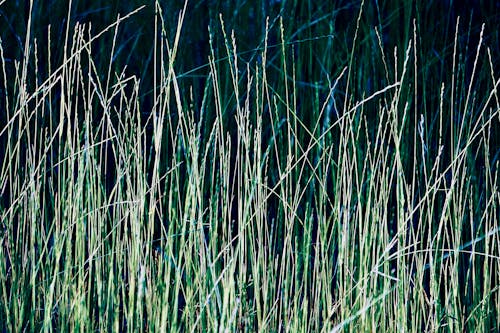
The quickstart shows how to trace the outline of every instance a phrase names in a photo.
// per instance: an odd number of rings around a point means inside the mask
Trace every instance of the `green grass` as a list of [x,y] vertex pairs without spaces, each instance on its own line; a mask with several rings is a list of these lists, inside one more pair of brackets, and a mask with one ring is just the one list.
[[[181,6],[173,2],[128,8],[126,13],[113,17],[100,3],[89,9],[76,0],[71,8],[53,9],[63,24],[46,26],[43,3],[31,4],[24,29],[13,10],[4,19],[0,62],[0,332],[42,331],[331,332],[496,332],[500,325],[500,195],[499,190],[500,128],[498,28],[496,15],[481,17],[486,24],[440,11],[440,2],[426,8],[409,2],[333,2],[322,6],[312,1],[262,1],[235,1],[234,8],[215,1],[207,15],[209,29],[200,32],[202,2]],[[93,14],[106,18],[108,25],[93,27]],[[206,36],[206,48],[195,45]]]

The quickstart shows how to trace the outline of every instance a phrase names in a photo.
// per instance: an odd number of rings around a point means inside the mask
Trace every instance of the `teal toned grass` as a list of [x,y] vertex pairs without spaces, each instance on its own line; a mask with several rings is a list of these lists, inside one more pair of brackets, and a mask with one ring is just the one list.
[[[222,15],[210,19],[207,51],[200,66],[188,67],[190,7],[138,6],[100,29],[73,20],[70,8],[61,40],[48,29],[45,46],[37,42],[35,20],[39,15],[32,3],[21,56],[13,60],[5,55],[10,50],[0,47],[0,78],[4,112],[0,129],[0,332],[41,331],[143,331],[348,332],[497,331],[500,323],[499,280],[500,276],[499,193],[500,117],[498,59],[492,32],[452,17],[450,40],[427,43],[426,10],[406,4],[399,8],[387,6],[387,20],[371,4],[345,5],[354,22],[341,33],[335,30],[335,11],[314,10],[314,2],[283,4],[277,15],[266,18],[241,4],[233,22]],[[130,22],[145,13],[154,11],[147,59],[137,71],[120,36]],[[242,11],[263,20],[255,26],[256,45],[233,28]],[[304,21],[286,19],[294,10],[305,13]],[[400,39],[390,26],[401,23]]]

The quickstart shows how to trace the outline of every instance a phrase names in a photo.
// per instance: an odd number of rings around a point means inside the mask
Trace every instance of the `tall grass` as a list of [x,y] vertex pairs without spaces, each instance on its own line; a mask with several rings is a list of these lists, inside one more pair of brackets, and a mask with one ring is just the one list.
[[[358,5],[345,46],[332,29],[320,35],[314,26],[330,18],[311,15],[300,26],[279,15],[261,21],[263,34],[256,47],[241,51],[237,33],[230,29],[222,15],[210,23],[205,73],[198,81],[182,81],[195,71],[184,68],[189,54],[181,44],[190,15],[187,4],[174,15],[156,2],[153,7],[140,6],[100,30],[72,21],[69,9],[62,39],[47,32],[47,45],[38,44],[31,31],[34,5],[31,1],[22,57],[13,61],[0,46],[2,94],[0,193],[0,330],[7,332],[34,331],[264,331],[274,332],[495,331],[500,326],[499,142],[500,119],[498,54],[487,44],[489,31],[468,29],[465,19],[454,20],[453,41],[434,57],[429,56],[419,34],[427,28],[402,10],[404,43],[392,43],[385,38],[383,24],[365,23],[375,13],[368,3]],[[149,70],[130,75],[119,40],[121,28],[137,15],[155,9]],[[433,72],[435,61],[442,61],[442,73]]]

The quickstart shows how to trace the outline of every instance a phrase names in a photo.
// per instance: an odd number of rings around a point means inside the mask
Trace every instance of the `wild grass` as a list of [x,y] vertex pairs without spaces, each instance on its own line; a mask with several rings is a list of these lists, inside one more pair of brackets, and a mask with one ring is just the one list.
[[239,51],[238,31],[229,30],[222,14],[208,28],[210,42],[200,81],[183,81],[201,69],[186,70],[186,47],[181,45],[190,18],[187,4],[173,15],[156,2],[150,60],[144,70],[131,75],[119,41],[121,28],[150,7],[139,6],[98,31],[89,23],[72,22],[69,9],[63,39],[53,36],[49,27],[45,46],[31,35],[33,5],[31,1],[22,57],[10,60],[0,46],[2,94],[0,193],[0,332],[38,331],[335,332],[497,331],[500,321],[499,142],[500,117],[498,55],[487,43],[492,40],[485,26],[474,32],[464,19],[454,19],[453,41],[431,57],[419,34],[427,34],[425,24],[403,12],[403,44],[385,40],[386,25],[364,21],[375,13],[368,3],[359,5],[345,46],[332,30],[319,34],[315,27],[329,18],[312,13],[302,25],[287,24],[285,15],[270,17],[261,23],[263,34],[256,47]]

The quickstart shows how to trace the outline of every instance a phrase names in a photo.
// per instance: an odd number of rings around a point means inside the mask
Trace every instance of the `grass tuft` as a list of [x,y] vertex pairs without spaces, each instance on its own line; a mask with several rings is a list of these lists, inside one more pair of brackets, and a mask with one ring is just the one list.
[[46,18],[46,2],[25,1],[25,6],[0,0],[0,326],[0,332],[42,331],[263,332],[348,332],[497,331],[500,325],[500,224],[499,203],[500,124],[498,40],[498,18],[488,4],[471,2],[479,14],[463,17],[455,5],[431,1],[427,7],[409,2],[234,1],[164,2],[99,5],[73,0]]

